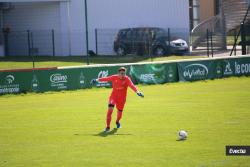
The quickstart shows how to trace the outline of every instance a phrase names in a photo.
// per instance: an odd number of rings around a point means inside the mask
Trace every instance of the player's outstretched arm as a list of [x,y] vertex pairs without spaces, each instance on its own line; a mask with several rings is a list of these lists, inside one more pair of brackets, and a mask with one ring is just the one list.
[[107,76],[109,77],[105,77],[97,79],[92,79],[90,83],[94,85],[95,84],[99,82],[111,82],[113,78],[113,76]]
[[135,92],[136,92],[137,95],[143,98],[144,96],[144,94],[137,89],[137,88],[133,83],[130,78],[127,79],[129,80],[128,83],[129,81],[128,86]]
[[99,77],[98,82],[112,82],[114,78],[114,76],[112,74],[111,76],[100,78]]

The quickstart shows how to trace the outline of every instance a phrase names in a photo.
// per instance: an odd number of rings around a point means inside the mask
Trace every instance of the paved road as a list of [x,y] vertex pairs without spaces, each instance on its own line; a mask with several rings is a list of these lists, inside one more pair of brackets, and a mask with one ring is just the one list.
[[[230,51],[231,53],[232,46],[228,46],[227,49],[228,50],[218,51],[214,51],[214,57],[217,57],[230,56]],[[194,56],[198,55],[196,56],[202,56],[207,55],[207,51],[205,49],[207,48],[204,48],[204,50],[194,51],[189,54]],[[237,46],[236,50],[236,55],[242,55],[241,50],[241,46]],[[210,52],[210,58],[212,55],[210,50]],[[232,55],[233,56],[235,55],[234,51]],[[249,49],[248,54],[250,54],[250,50]]]

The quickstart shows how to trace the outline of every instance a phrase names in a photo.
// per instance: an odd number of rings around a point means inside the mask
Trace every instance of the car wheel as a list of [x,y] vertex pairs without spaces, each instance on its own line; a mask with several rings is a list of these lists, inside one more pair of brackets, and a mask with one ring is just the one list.
[[117,50],[117,55],[122,56],[126,55],[125,54],[125,49],[123,47],[119,47]]
[[160,47],[155,48],[154,51],[154,55],[157,56],[163,56],[165,53],[165,49],[159,46]]

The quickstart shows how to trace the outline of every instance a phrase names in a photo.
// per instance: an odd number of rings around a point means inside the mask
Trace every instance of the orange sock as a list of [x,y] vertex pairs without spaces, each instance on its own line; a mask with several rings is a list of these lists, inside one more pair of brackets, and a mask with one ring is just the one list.
[[111,108],[109,108],[107,112],[106,122],[107,128],[110,128],[110,124],[111,122],[113,109]]
[[124,112],[121,111],[117,111],[117,117],[116,122],[119,122],[120,121],[122,117],[122,113]]

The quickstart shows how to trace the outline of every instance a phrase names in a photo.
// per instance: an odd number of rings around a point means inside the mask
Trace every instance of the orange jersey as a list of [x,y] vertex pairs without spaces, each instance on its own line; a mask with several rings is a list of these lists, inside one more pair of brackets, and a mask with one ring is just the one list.
[[127,90],[128,86],[129,87],[135,92],[137,92],[137,88],[136,87],[128,76],[124,76],[126,77],[124,79],[120,79],[118,75],[112,75],[112,76],[101,78],[98,80],[101,82],[112,82],[112,85],[113,89],[111,95],[111,96],[126,100]]

